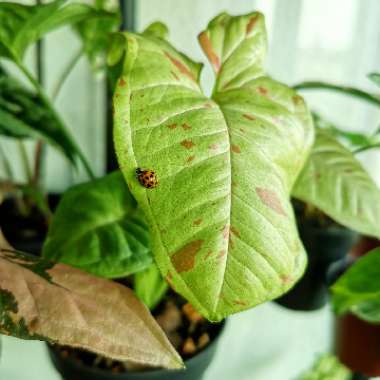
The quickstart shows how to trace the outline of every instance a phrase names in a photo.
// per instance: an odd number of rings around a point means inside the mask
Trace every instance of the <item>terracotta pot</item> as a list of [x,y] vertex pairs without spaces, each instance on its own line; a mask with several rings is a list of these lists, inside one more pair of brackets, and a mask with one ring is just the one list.
[[[351,314],[348,314],[341,317],[337,318],[336,323],[335,343],[337,356],[348,368],[365,376],[380,376],[380,325],[371,324],[362,320]],[[362,238],[352,251],[350,256],[357,258],[365,254],[375,248],[380,246],[380,241],[375,239],[367,238]]]

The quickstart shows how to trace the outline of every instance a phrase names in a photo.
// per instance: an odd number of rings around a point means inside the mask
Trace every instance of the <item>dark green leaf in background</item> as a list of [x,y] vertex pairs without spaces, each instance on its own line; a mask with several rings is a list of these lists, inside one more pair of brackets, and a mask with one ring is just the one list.
[[43,256],[53,260],[65,263],[106,278],[116,278],[128,275],[144,269],[152,263],[151,254],[149,248],[149,235],[142,215],[137,208],[136,203],[130,193],[120,172],[115,172],[102,178],[76,186],[68,190],[64,195],[53,218],[43,250]]

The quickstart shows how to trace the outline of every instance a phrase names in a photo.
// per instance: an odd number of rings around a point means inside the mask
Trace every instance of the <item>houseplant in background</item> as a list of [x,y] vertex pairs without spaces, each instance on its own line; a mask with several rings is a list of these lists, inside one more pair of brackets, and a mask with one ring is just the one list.
[[[379,229],[377,222],[379,215],[379,191],[377,187],[367,174],[355,156],[360,153],[379,146],[379,136],[377,128],[373,133],[365,134],[348,132],[338,128],[318,114],[313,112],[314,121],[317,131],[317,137],[308,163],[301,174],[293,190],[293,196],[299,200],[295,202],[298,223],[301,237],[309,256],[309,265],[303,278],[293,289],[278,301],[281,305],[298,310],[315,310],[326,304],[328,297],[328,290],[326,282],[326,275],[327,269],[331,263],[344,257],[358,238],[357,232],[372,236],[379,237]],[[319,82],[306,82],[295,86],[297,90],[308,89],[324,89],[330,91],[337,91],[345,95],[354,96],[375,106],[380,107],[380,96],[355,88]],[[373,73],[369,77],[377,84],[378,74]]]
[[[116,10],[108,9],[105,2],[99,1],[92,7],[84,4],[74,3],[68,4],[64,1],[60,0],[48,4],[31,6],[4,2],[0,3],[0,18],[8,22],[3,22],[0,27],[0,112],[0,133],[3,139],[12,140],[19,150],[19,161],[23,165],[24,179],[21,183],[15,179],[13,167],[15,160],[7,156],[4,150],[0,147],[0,160],[7,178],[1,178],[1,195],[6,198],[1,207],[1,226],[6,236],[16,248],[35,253],[39,253],[52,214],[51,210],[58,201],[57,196],[48,196],[43,182],[44,154],[44,145],[51,146],[61,151],[70,163],[75,167],[80,160],[90,177],[94,177],[92,171],[80,148],[74,140],[53,104],[68,75],[81,55],[86,55],[94,69],[102,70],[102,58],[105,54],[105,46],[107,42],[106,32],[115,29],[118,24],[118,15]],[[25,54],[37,41],[48,33],[61,27],[69,25],[74,29],[82,42],[80,53],[75,55],[75,61],[70,60],[68,68],[64,70],[56,85],[52,95],[47,95],[45,90],[23,62]],[[24,85],[5,69],[6,64],[15,66],[26,78],[29,86]],[[35,140],[35,153],[32,161],[28,155],[25,145],[26,140]]]

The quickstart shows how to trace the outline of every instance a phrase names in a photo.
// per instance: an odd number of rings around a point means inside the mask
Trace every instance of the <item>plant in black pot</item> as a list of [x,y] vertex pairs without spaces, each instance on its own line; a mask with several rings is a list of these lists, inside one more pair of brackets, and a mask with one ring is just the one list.
[[[46,159],[46,147],[52,147],[59,150],[74,167],[81,161],[90,179],[94,176],[89,164],[68,130],[61,116],[54,107],[54,102],[67,77],[81,56],[86,55],[94,68],[100,69],[101,54],[105,55],[104,44],[105,32],[113,29],[118,23],[117,11],[104,11],[101,1],[94,7],[77,3],[68,4],[64,1],[56,1],[43,5],[27,6],[15,3],[1,2],[0,7],[0,18],[8,22],[1,22],[0,29],[0,132],[1,137],[0,158],[3,169],[3,174],[0,181],[2,199],[0,225],[6,237],[16,248],[39,254],[54,209],[59,199],[57,194],[48,194],[44,184],[44,166]],[[27,50],[35,46],[37,42],[48,33],[64,26],[71,26],[82,40],[82,47],[75,57],[63,71],[52,94],[47,94],[41,82],[42,78],[41,70],[37,70],[36,77],[23,61]],[[14,67],[25,77],[27,84],[18,80],[11,72],[9,65]],[[21,163],[24,178],[17,177],[15,171],[17,162]],[[33,141],[34,154],[32,158],[27,147],[28,141]],[[13,148],[12,158],[4,148],[4,143]]]
[[[221,327],[209,322],[219,322],[229,315],[279,297],[293,287],[305,271],[307,256],[299,237],[291,199],[292,189],[297,188],[297,194],[307,193],[310,185],[314,187],[313,154],[305,167],[314,139],[314,128],[311,116],[302,98],[293,90],[267,76],[263,68],[266,51],[266,36],[263,16],[257,12],[234,17],[224,13],[217,16],[199,36],[199,41],[217,76],[211,98],[204,96],[199,84],[201,66],[173,48],[166,39],[166,26],[156,22],[142,33],[115,33],[110,41],[108,60],[114,85],[114,124],[115,146],[121,170],[70,189],[63,197],[53,217],[43,249],[44,259],[32,259],[9,248],[2,249],[0,265],[1,276],[0,331],[21,337],[48,340],[59,343],[62,347],[50,351],[56,366],[67,379],[84,378],[186,378],[200,376],[211,359]],[[363,187],[369,186],[368,193],[362,194],[366,206],[374,198],[373,184],[360,165],[354,167],[363,177]],[[365,206],[362,219],[355,223],[372,233],[378,220],[369,218],[369,211]],[[169,343],[168,338],[186,360],[189,371],[168,373],[158,368],[180,368],[182,360]],[[134,287],[136,293],[152,310],[157,322],[149,316],[146,310],[120,282]],[[339,144],[319,130],[313,152],[319,152],[324,143]],[[33,290],[25,297],[25,281]],[[5,276],[10,265],[15,275]],[[80,348],[96,353],[92,355],[75,349]],[[327,177],[326,188],[332,185]],[[166,335],[157,326],[158,321]]]
[[[185,359],[188,371],[176,373],[133,367],[128,363],[115,362],[66,348],[50,351],[56,366],[67,379],[95,376],[99,378],[199,378],[210,362],[221,326],[206,321],[219,322],[227,316],[275,298],[291,288],[302,274],[306,264],[306,256],[298,235],[289,192],[306,159],[314,136],[311,117],[302,99],[294,91],[266,76],[262,66],[266,51],[266,38],[263,16],[257,13],[234,17],[223,13],[211,21],[207,29],[199,35],[199,40],[217,75],[212,98],[205,97],[200,88],[199,79],[201,66],[175,50],[166,40],[167,27],[156,22],[141,34],[119,33],[112,36],[108,59],[114,84],[114,122],[115,146],[121,170],[69,190],[64,196],[55,213],[43,250],[44,257],[71,265],[100,276],[131,284],[142,300],[148,305],[171,341]],[[171,290],[166,292],[166,282],[170,284]]]
[[[38,306],[45,287],[53,288],[49,303],[43,304],[41,316],[38,309],[29,310],[22,296],[18,276],[7,277],[0,283],[7,301],[0,304],[2,332],[25,338],[46,339],[65,347],[51,351],[54,362],[64,377],[135,378],[172,378],[199,377],[211,359],[221,327],[206,321],[219,322],[227,316],[275,298],[291,288],[302,274],[306,264],[306,255],[298,236],[290,198],[290,190],[308,155],[314,136],[311,117],[302,99],[294,91],[266,76],[262,65],[267,50],[263,16],[258,13],[235,17],[224,14],[217,16],[199,36],[199,41],[213,67],[217,77],[212,98],[205,97],[200,88],[199,79],[201,66],[175,50],[165,39],[166,28],[157,22],[141,34],[121,33],[112,36],[109,59],[115,81],[114,102],[115,145],[122,172],[116,172],[69,190],[63,197],[53,218],[42,253],[49,261],[33,259],[5,247],[2,252],[3,267],[12,259],[13,271],[40,283],[38,294],[30,293]],[[185,359],[194,355],[187,363],[188,372],[168,373],[162,370],[148,371],[130,363],[143,363],[151,367],[180,368],[181,361],[137,301],[119,283],[100,280],[99,276],[132,285],[139,296],[151,308],[158,322]],[[74,293],[65,304],[55,293],[60,290]],[[74,276],[71,271],[92,281],[104,286],[88,286]],[[88,349],[97,355],[86,354],[67,347]],[[147,328],[157,340],[146,338]],[[20,322],[16,327],[9,323],[17,317]],[[99,277],[89,277],[79,270],[93,273]],[[95,327],[98,323],[99,334],[86,326]],[[173,289],[168,293],[164,280]],[[135,321],[141,311],[143,321]],[[77,307],[82,301],[87,309]],[[127,310],[118,313],[118,306]],[[48,322],[61,323],[59,327]]]
[[[379,146],[379,136],[377,130],[371,135],[346,132],[336,127],[314,112],[314,118],[317,134],[315,142],[307,163],[297,181],[292,193],[295,199],[295,207],[300,235],[308,254],[309,265],[304,276],[291,291],[277,301],[282,305],[297,310],[316,310],[325,305],[328,299],[328,290],[325,278],[329,265],[343,257],[348,253],[358,238],[359,233],[379,238],[380,232],[379,226],[380,208],[380,191],[375,183],[355,156],[359,153]],[[294,87],[298,89],[326,89],[330,91],[338,91],[344,94],[357,97],[379,108],[380,101],[377,96],[358,89],[317,82],[306,82]],[[370,76],[375,80],[376,74]]]

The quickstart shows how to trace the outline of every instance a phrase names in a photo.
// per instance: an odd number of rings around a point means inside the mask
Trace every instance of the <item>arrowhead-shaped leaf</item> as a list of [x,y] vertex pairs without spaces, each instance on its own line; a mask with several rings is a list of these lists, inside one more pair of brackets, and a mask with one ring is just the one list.
[[343,314],[349,312],[356,314],[358,317],[373,323],[380,323],[380,249],[375,249],[361,258],[339,278],[337,282],[332,287],[332,300],[335,311],[339,314]]
[[56,211],[43,248],[43,256],[54,261],[62,262],[106,278],[113,278],[122,277],[144,269],[152,263],[152,257],[149,248],[149,234],[144,219],[126,185],[121,172],[117,171],[99,179],[73,187],[65,193]]
[[[266,50],[266,39],[263,15],[255,13],[240,17],[218,16],[200,36],[200,42],[218,75],[212,99],[207,98],[202,92],[198,82],[200,66],[176,51],[166,42],[153,36],[125,33],[126,53],[122,75],[117,84],[114,97],[115,141],[119,162],[132,193],[145,213],[150,226],[153,239],[152,249],[161,272],[180,294],[185,297],[208,319],[216,321],[228,315],[277,297],[290,288],[301,275],[305,265],[305,253],[299,239],[289,198],[290,189],[304,163],[313,139],[312,121],[302,99],[294,91],[266,76],[262,67]],[[159,181],[158,187],[147,190],[136,179],[135,171],[137,167],[154,170]]]
[[21,62],[27,48],[47,33],[53,30],[68,24],[73,24],[82,20],[97,17],[114,17],[106,12],[96,10],[85,4],[75,3],[65,5],[66,0],[55,0],[46,4],[32,5],[32,6],[8,2],[1,2],[0,5],[0,36],[0,56],[12,59],[17,62]]
[[130,289],[115,283],[95,277],[63,264],[57,264],[6,249],[0,251],[0,333],[26,339],[39,339],[85,349],[118,360],[127,360],[157,366],[177,368],[182,366],[182,361],[144,305],[139,302]]
[[380,191],[374,182],[360,163],[347,148],[342,145],[328,132],[321,130],[317,130],[316,140],[309,158],[292,191],[294,197],[315,206],[341,224],[354,230],[370,236],[380,237]]

